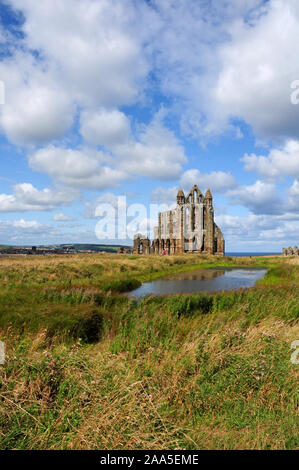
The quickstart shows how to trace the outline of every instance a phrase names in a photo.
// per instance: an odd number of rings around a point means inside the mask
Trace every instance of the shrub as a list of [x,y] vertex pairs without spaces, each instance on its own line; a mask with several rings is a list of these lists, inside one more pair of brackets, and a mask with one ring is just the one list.
[[169,299],[169,304],[170,312],[179,317],[183,315],[191,315],[196,313],[199,314],[205,314],[211,312],[213,305],[213,297],[205,295],[186,296],[182,295],[183,296],[177,296]]
[[96,312],[92,312],[92,313],[82,318],[78,318],[70,330],[70,335],[75,339],[81,338],[83,343],[95,343],[99,341],[103,328],[103,317],[100,313]]
[[236,302],[240,301],[240,294],[241,293],[232,291],[232,292],[223,293],[223,292],[216,294],[213,299],[213,307],[215,311],[227,310],[231,308]]
[[103,285],[102,288],[105,291],[117,292],[120,293],[132,291],[132,290],[136,289],[142,285],[142,284],[139,280],[135,279],[127,279],[125,280],[121,280],[113,281]]
[[173,262],[173,264],[181,265],[186,264],[186,260],[182,259],[175,259]]
[[95,304],[100,305],[98,306],[102,306],[105,302],[105,297],[102,293],[98,293],[94,295],[94,300]]

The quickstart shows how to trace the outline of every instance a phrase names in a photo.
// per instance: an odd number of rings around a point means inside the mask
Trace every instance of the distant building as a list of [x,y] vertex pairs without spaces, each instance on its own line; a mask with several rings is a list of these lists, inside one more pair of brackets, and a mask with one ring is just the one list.
[[136,253],[153,254],[161,254],[166,253],[170,254],[192,252],[207,254],[224,255],[225,251],[225,244],[222,232],[214,221],[214,213],[212,195],[209,189],[204,196],[196,185],[195,185],[187,195],[180,189],[177,194],[177,206],[172,210],[166,211],[159,214],[159,224],[154,230],[154,239],[151,245],[149,239],[139,234],[135,235],[133,251]]

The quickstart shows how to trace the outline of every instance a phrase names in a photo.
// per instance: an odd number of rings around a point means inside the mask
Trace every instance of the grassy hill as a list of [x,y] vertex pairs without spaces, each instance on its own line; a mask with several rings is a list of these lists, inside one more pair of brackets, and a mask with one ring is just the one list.
[[[298,366],[290,361],[292,341],[299,339],[299,265],[282,258],[211,258],[192,255],[170,257],[106,255],[72,255],[56,258],[33,257],[15,260],[3,259],[0,264],[0,338],[6,345],[6,363],[0,369],[0,449],[294,449],[298,447]],[[221,293],[149,298],[139,302],[127,298],[119,293],[167,273],[203,267],[235,265],[269,265],[268,275],[252,289]]]
[[94,244],[76,244],[72,245],[74,246],[76,250],[92,250],[97,252],[102,251],[109,253],[117,253],[120,247],[122,246],[125,248],[129,248],[128,246],[120,245],[112,245]]
[[[64,244],[56,245],[54,246],[58,247],[57,246],[62,248],[66,246],[72,246],[77,250],[91,250],[97,252],[117,253],[120,247],[126,248],[130,248],[129,246],[125,245],[116,245],[94,244],[80,244],[76,243],[74,244]],[[41,245],[42,248],[52,248],[54,245],[46,245]],[[0,245],[0,250],[6,249],[10,247],[8,246]]]

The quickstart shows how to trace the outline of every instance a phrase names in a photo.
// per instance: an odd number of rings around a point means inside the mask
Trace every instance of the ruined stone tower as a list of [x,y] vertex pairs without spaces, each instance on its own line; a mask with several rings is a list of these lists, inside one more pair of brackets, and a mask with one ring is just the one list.
[[213,201],[211,193],[209,189],[204,197],[196,184],[186,196],[181,188],[177,194],[177,204],[175,209],[163,212],[159,214],[158,226],[154,230],[154,238],[150,250],[148,246],[149,240],[140,238],[135,243],[135,252],[142,252],[137,249],[137,244],[146,246],[142,251],[143,252],[158,254],[165,252],[169,254],[192,252],[207,254],[211,254],[224,255],[225,249],[225,242],[221,231],[214,221],[214,216]]

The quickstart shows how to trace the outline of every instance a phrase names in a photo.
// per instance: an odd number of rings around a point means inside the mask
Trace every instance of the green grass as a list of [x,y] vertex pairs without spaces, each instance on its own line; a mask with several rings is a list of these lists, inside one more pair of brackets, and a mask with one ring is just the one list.
[[[80,255],[67,259],[6,260],[0,268],[0,340],[6,341],[6,364],[0,368],[0,449],[293,449],[298,448],[298,366],[290,363],[291,342],[299,338],[299,265],[288,264],[281,258],[247,259],[208,259],[190,256],[172,257],[143,257],[103,255],[93,257]],[[127,298],[120,293],[137,287],[140,282],[183,270],[223,265],[269,266],[268,274],[251,289],[216,293],[147,298],[139,302]]]

